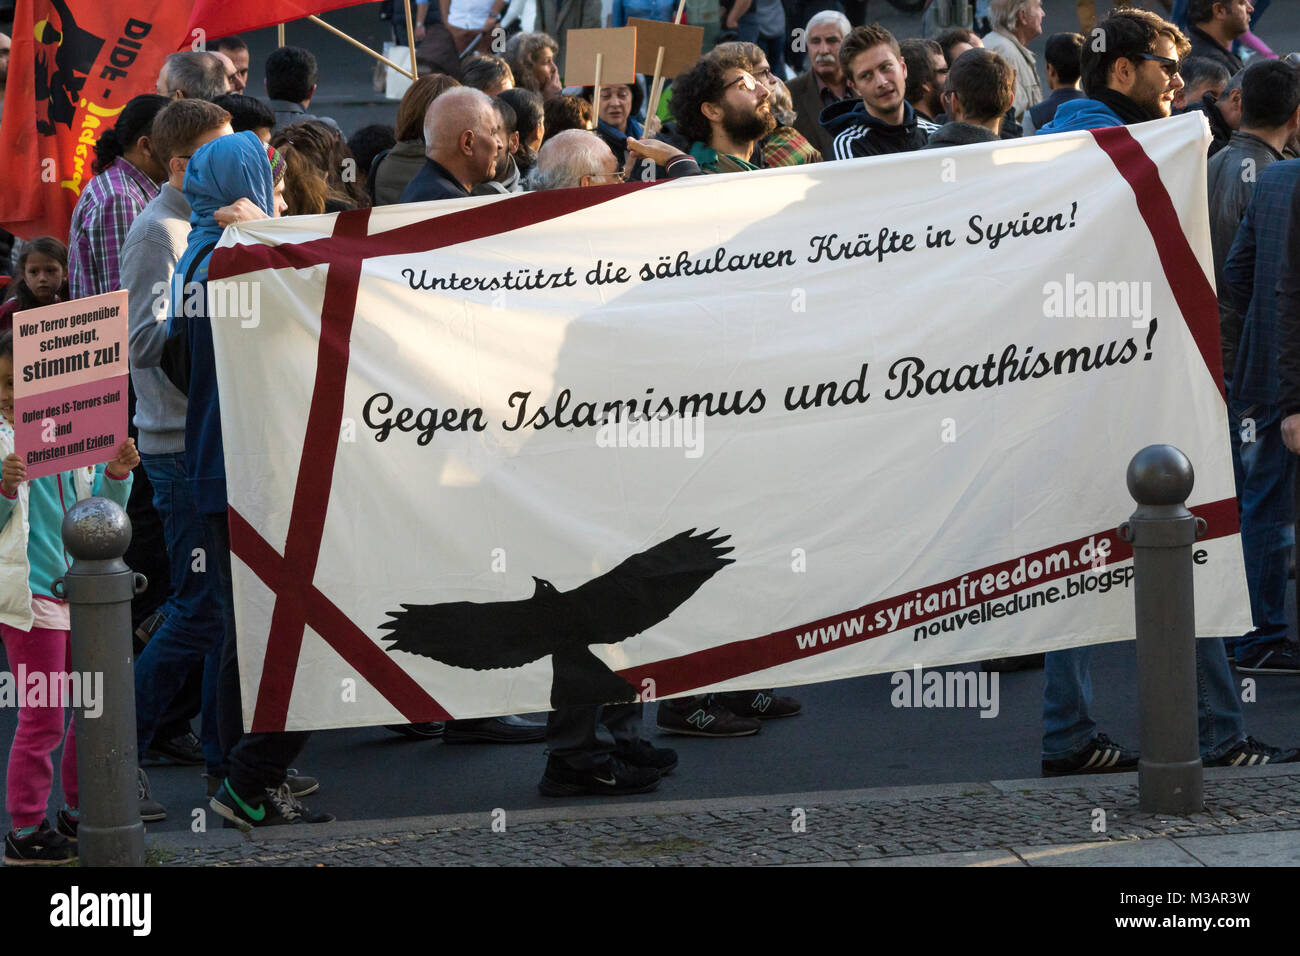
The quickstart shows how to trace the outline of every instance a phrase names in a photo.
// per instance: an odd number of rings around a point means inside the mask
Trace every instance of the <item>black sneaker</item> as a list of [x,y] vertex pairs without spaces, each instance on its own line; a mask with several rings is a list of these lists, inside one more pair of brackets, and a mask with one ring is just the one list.
[[1264,648],[1245,659],[1236,662],[1236,668],[1240,673],[1288,675],[1300,674],[1300,654],[1289,641],[1280,641]]
[[78,856],[75,848],[68,838],[49,828],[47,820],[43,820],[37,830],[24,837],[20,837],[12,830],[8,832],[5,839],[4,862],[5,866],[26,865],[52,865],[70,862]]
[[586,770],[574,769],[552,757],[548,759],[544,775],[539,783],[539,790],[544,796],[615,795],[632,794],[648,792],[658,788],[661,775],[653,769],[631,766],[615,756],[600,767]]
[[1270,747],[1252,737],[1248,737],[1220,758],[1203,763],[1208,767],[1231,766],[1235,767],[1250,766],[1260,766],[1270,763],[1288,763],[1300,761],[1300,749],[1286,749]]
[[287,817],[282,813],[278,804],[269,798],[270,793],[279,791],[265,791],[255,803],[248,803],[235,794],[227,779],[208,803],[212,810],[244,832],[249,832],[255,828],[294,824],[300,822],[299,814]]
[[787,717],[799,714],[802,708],[800,702],[795,698],[784,696],[776,696],[771,689],[765,690],[723,693],[715,695],[715,700],[738,717],[750,717],[762,720]]
[[632,767],[656,770],[662,777],[668,775],[678,765],[678,756],[676,751],[670,748],[661,748],[653,746],[648,740],[638,739],[630,743],[619,743],[616,747],[616,756],[623,762]]
[[546,725],[517,716],[453,720],[446,723],[443,738],[444,744],[463,744],[486,743],[511,744],[539,743],[545,740]]
[[753,735],[761,730],[761,723],[757,718],[737,716],[710,696],[697,696],[685,698],[659,701],[657,717],[657,725],[660,730],[670,733],[709,737],[735,737]]
[[188,766],[201,765],[205,762],[199,738],[192,732],[168,740],[154,740],[144,755],[146,760],[161,763]]
[[56,831],[74,845],[78,838],[79,816],[73,816],[65,809],[60,809],[56,816]]
[[1042,761],[1042,776],[1047,777],[1081,774],[1126,772],[1137,770],[1139,755],[1137,751],[1127,750],[1114,743],[1104,734],[1099,734],[1080,751],[1070,757]]
[[320,824],[334,821],[335,817],[329,813],[311,811],[297,800],[288,780],[279,787],[266,789],[267,801],[274,803],[281,815],[291,823]]
[[429,740],[443,736],[446,726],[443,721],[429,722],[398,725],[386,725],[385,729],[404,737],[415,740]]

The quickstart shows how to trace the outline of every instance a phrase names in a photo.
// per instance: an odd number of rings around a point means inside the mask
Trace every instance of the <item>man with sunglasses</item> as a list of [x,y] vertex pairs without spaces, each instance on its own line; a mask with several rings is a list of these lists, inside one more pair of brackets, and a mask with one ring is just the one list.
[[688,144],[687,151],[705,173],[735,172],[758,169],[762,155],[754,149],[760,139],[775,129],[777,123],[770,111],[768,88],[757,81],[749,69],[750,59],[737,50],[719,48],[704,56],[688,71],[675,79],[671,106],[678,135]]
[[[1104,43],[1085,42],[1081,58],[1081,79],[1086,98],[1061,103],[1053,120],[1039,130],[1040,134],[1112,127],[1169,117],[1173,95],[1182,85],[1177,65],[1191,47],[1179,29],[1153,13],[1138,9],[1117,10],[1099,23],[1093,35],[1104,34]],[[1045,654],[1044,725],[1042,772],[1044,776],[1131,771],[1137,769],[1139,753],[1123,748],[1098,730],[1089,713],[1091,702],[1091,647],[1085,646]],[[1279,750],[1246,736],[1242,709],[1221,638],[1196,640],[1199,744],[1205,766],[1256,766],[1272,762],[1293,762],[1300,758],[1300,750]]]

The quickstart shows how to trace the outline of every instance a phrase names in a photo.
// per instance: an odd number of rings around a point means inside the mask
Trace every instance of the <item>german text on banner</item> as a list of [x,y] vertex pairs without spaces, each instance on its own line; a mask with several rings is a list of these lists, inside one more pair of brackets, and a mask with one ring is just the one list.
[[128,435],[127,292],[119,291],[54,304],[17,313],[14,322],[15,448],[23,456],[28,479],[111,460],[118,446]]
[[1205,200],[1205,122],[1189,116],[1125,128],[743,174],[413,205],[245,224],[227,231],[211,262],[227,301],[242,283],[260,283],[261,321],[213,321],[224,430],[245,723],[258,730],[323,728],[526,712],[562,705],[798,684],[1132,638],[1132,551],[1115,530],[1134,510],[1124,479],[1131,456],[1151,443],[1177,445],[1196,467],[1189,507],[1207,522],[1195,571],[1197,634],[1240,634],[1250,627],[1227,432]]
[[153,92],[163,59],[182,44],[190,5],[186,2],[144,4],[122,0],[17,0],[0,143],[0,226],[28,240],[44,234],[66,239],[73,209],[83,186],[93,177],[94,144],[134,95]]

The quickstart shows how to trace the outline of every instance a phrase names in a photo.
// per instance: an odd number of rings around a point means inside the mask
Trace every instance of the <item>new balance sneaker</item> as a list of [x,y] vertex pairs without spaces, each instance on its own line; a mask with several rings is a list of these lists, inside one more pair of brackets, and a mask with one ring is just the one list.
[[1240,673],[1288,675],[1300,674],[1300,655],[1294,645],[1284,640],[1266,647],[1242,660],[1236,661],[1236,668]]
[[649,792],[657,788],[660,781],[660,774],[652,768],[631,766],[614,755],[600,767],[584,770],[574,769],[553,757],[548,758],[545,772],[538,786],[542,795],[555,797],[585,795],[619,795]]
[[753,735],[761,730],[761,723],[757,718],[737,716],[711,696],[706,695],[659,701],[656,726],[662,731],[677,734],[710,737],[735,737]]
[[289,768],[286,772],[286,783],[295,798],[313,794],[320,789],[319,782],[316,778],[299,774],[295,768]]
[[5,866],[26,865],[50,865],[70,862],[76,858],[77,854],[75,847],[66,837],[50,828],[46,820],[42,820],[38,828],[25,836],[19,836],[17,832],[12,830],[7,833],[5,839],[4,862]]
[[165,764],[173,764],[187,766],[195,766],[204,764],[204,759],[199,738],[191,731],[180,736],[167,740],[154,740],[144,755],[147,760]]
[[802,708],[800,702],[795,698],[784,696],[776,696],[771,689],[765,690],[723,693],[715,695],[715,699],[736,716],[763,719],[783,718],[799,714]]
[[152,799],[148,779],[143,769],[138,768],[138,788],[140,815],[140,819],[145,822],[156,822],[166,819],[166,811],[163,805]]
[[1289,749],[1275,748],[1262,743],[1252,737],[1248,737],[1228,752],[1215,760],[1203,762],[1206,767],[1232,766],[1236,767],[1251,766],[1260,766],[1270,763],[1288,763],[1300,761],[1300,749]]
[[653,746],[648,740],[638,739],[633,742],[621,742],[617,744],[615,754],[621,761],[632,767],[656,770],[661,776],[669,775],[678,763],[678,756],[676,751],[670,748],[661,748]]
[[1076,754],[1063,758],[1042,761],[1042,776],[1047,777],[1080,774],[1127,772],[1137,769],[1139,757],[1138,751],[1127,750],[1114,743],[1104,734],[1099,734]]
[[77,843],[79,822],[79,811],[63,808],[59,810],[56,816],[56,829],[58,833],[66,838],[72,843]]

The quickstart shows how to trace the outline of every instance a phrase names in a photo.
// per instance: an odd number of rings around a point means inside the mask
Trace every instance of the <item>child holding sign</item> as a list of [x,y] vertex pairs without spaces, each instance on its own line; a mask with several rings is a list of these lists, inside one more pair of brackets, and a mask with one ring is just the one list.
[[[80,499],[101,494],[125,508],[131,484],[131,472],[140,460],[132,439],[126,438],[107,465],[75,469],[27,481],[23,457],[14,451],[13,333],[0,334],[0,449],[6,455],[0,468],[0,632],[11,671],[27,678],[18,680],[18,725],[8,758],[6,805],[14,827],[5,837],[5,865],[55,863],[74,858],[78,816],[77,777],[74,722],[69,722],[65,738],[61,675],[71,670],[68,605],[53,595],[52,585],[71,565],[61,540],[61,525],[67,511]],[[52,784],[51,753],[63,739],[64,745],[60,770],[66,805],[57,815],[57,831],[50,828],[44,816]],[[48,692],[31,693],[35,677]]]

